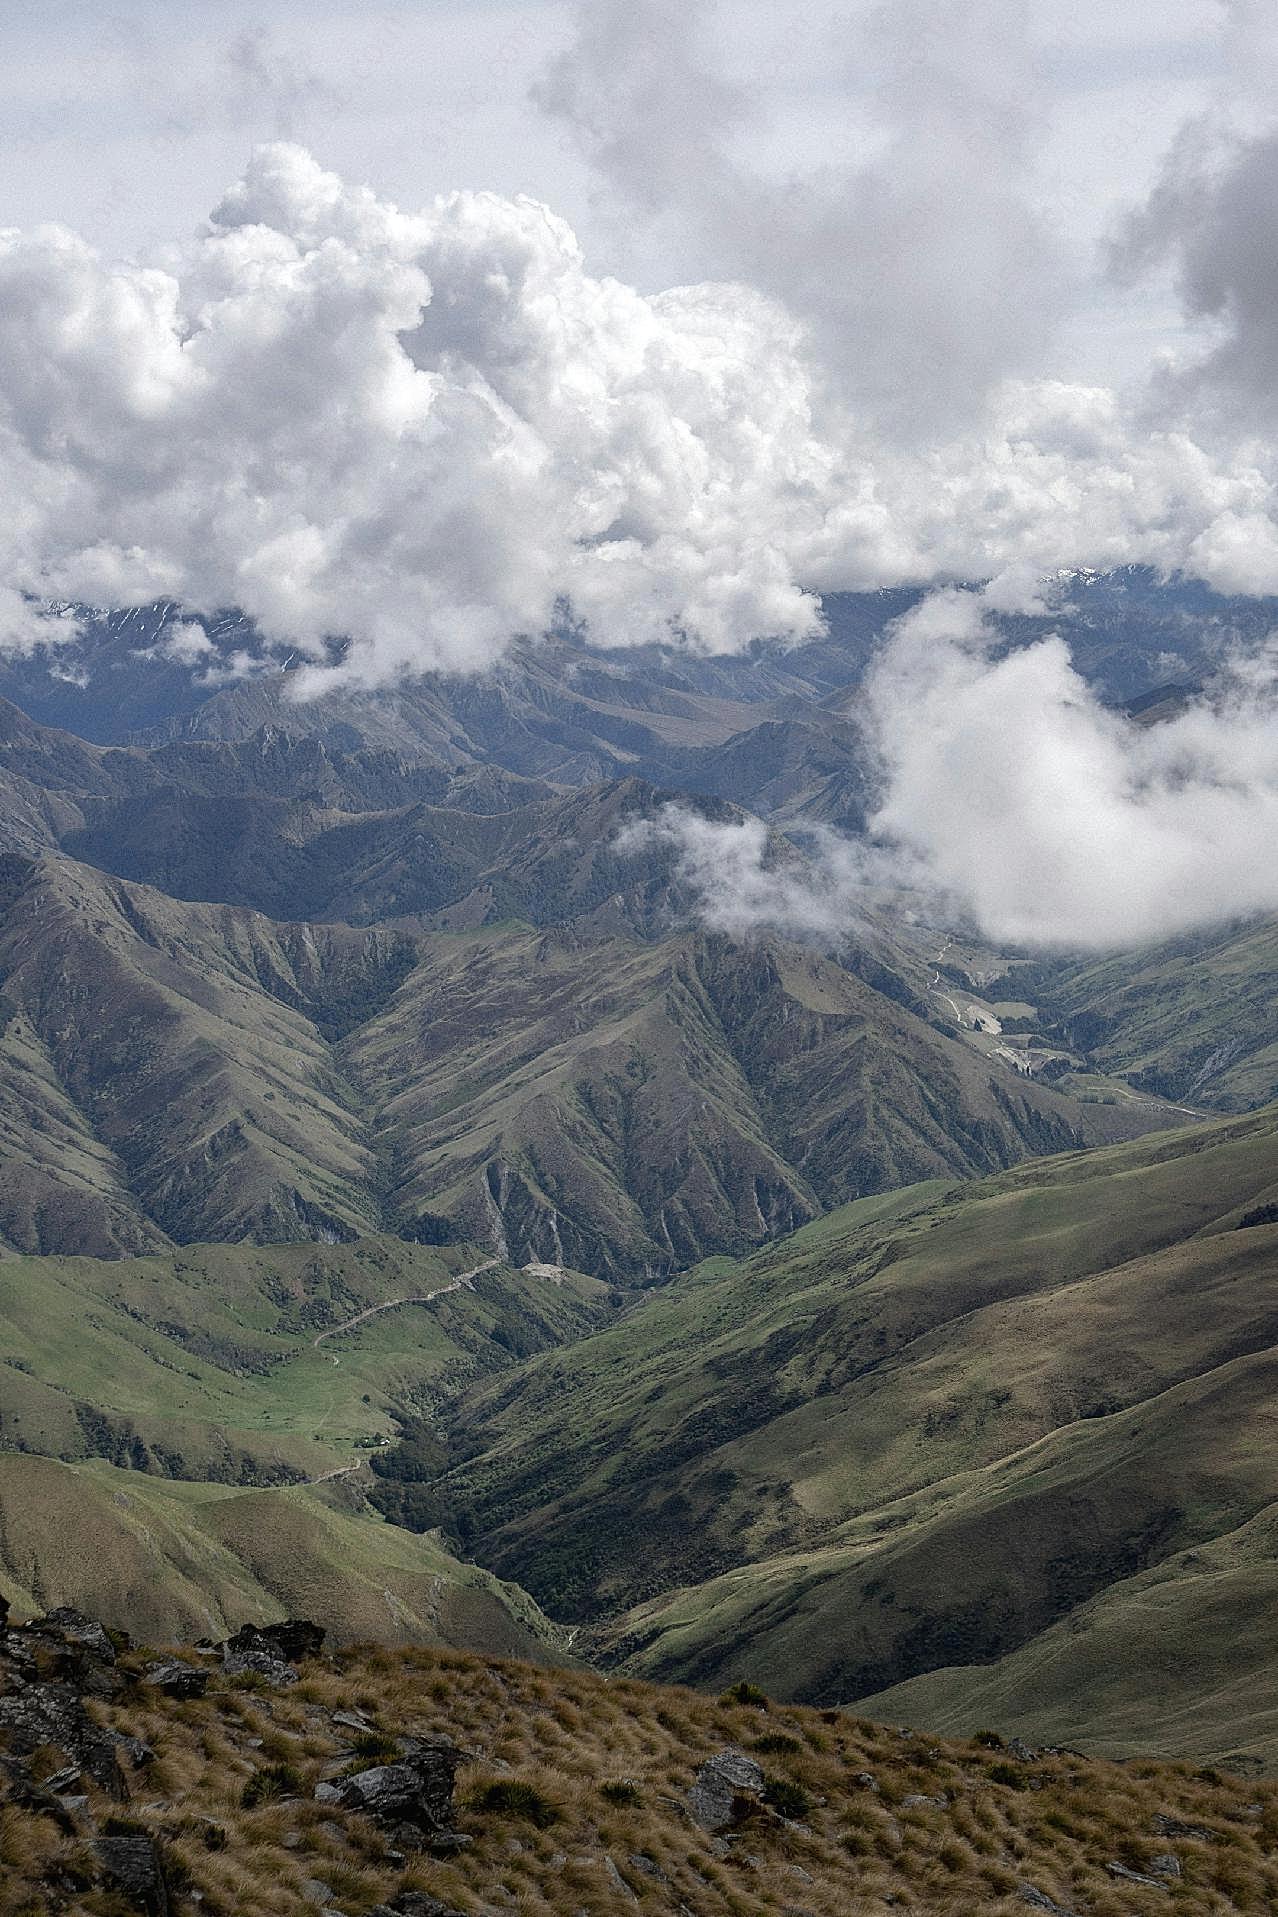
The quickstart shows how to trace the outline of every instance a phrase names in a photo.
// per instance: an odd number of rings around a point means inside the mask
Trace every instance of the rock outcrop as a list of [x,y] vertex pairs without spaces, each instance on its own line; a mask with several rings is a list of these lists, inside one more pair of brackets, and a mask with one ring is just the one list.
[[454,1828],[454,1779],[462,1754],[449,1737],[401,1738],[399,1759],[316,1785],[315,1799],[369,1814],[399,1841],[442,1854],[458,1850],[470,1841]]

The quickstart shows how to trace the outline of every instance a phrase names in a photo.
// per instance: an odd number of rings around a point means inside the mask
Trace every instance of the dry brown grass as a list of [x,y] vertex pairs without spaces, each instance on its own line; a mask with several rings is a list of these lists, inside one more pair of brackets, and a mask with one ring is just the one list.
[[[157,1761],[138,1777],[129,1813],[158,1834],[184,1891],[176,1908],[215,1917],[314,1917],[316,1880],[331,1888],[333,1906],[356,1917],[402,1888],[425,1889],[466,1913],[508,1911],[520,1917],[614,1917],[618,1910],[731,1917],[809,1913],[814,1917],[879,1917],[885,1908],[946,1917],[1025,1917],[1024,1884],[1092,1917],[1139,1917],[1142,1912],[1262,1914],[1278,1909],[1278,1786],[1169,1764],[1115,1764],[1058,1753],[1027,1761],[978,1743],[935,1740],[831,1712],[717,1702],[693,1693],[434,1650],[350,1650],[306,1666],[302,1683],[281,1694],[215,1679],[203,1701],[173,1704],[147,1688],[96,1714],[154,1745]],[[355,1707],[384,1734],[449,1732],[468,1754],[458,1779],[459,1822],[474,1844],[455,1860],[397,1859],[369,1820],[311,1800],[313,1782],[353,1757],[358,1734],[332,1723],[332,1712]],[[31,1917],[54,1908],[84,1917],[118,1917],[118,1900],[84,1888],[84,1839],[11,1805],[0,1810],[0,1917]],[[787,1824],[765,1809],[749,1814],[728,1846],[697,1829],[682,1804],[699,1764],[727,1743],[755,1749],[767,1775],[807,1793],[805,1821]],[[495,1783],[527,1784],[546,1813],[534,1821],[509,1809],[467,1808]],[[269,1766],[287,1767],[301,1779],[301,1792],[244,1807],[245,1784]],[[1114,1880],[1107,1863],[1141,1871],[1172,1851],[1184,1874],[1163,1890]],[[1210,1832],[1210,1840],[1159,1835],[1159,1812]]]

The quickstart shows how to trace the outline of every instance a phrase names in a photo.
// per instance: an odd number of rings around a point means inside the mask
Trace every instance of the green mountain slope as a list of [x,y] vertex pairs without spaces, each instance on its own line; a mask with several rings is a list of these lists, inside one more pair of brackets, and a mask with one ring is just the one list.
[[[53,858],[32,866],[7,860],[11,897],[0,928],[0,974],[10,1018],[0,1044],[0,1082],[20,1109],[9,1129],[14,1155],[6,1161],[0,1232],[22,1250],[81,1250],[102,1254],[166,1242],[251,1236],[265,1241],[332,1231],[345,1236],[376,1226],[376,1166],[328,1045],[304,1010],[315,999],[310,982],[341,973],[348,960],[375,997],[381,977],[399,965],[399,943],[387,933],[314,935],[220,907],[181,906],[159,894]],[[67,1130],[69,1106],[96,1142],[100,1154],[84,1172],[103,1192],[96,1233],[81,1221],[74,1233],[58,1228],[62,1178],[53,1151],[56,1130]],[[33,1123],[42,1080],[52,1081],[61,1103],[50,1100],[50,1124],[37,1134]],[[127,1232],[114,1223],[126,1204],[132,1214]],[[31,1124],[33,1146],[23,1151],[22,1123]]]
[[608,1308],[605,1287],[575,1274],[522,1273],[494,1266],[463,1246],[440,1250],[383,1238],[336,1246],[205,1246],[139,1259],[0,1259],[0,1585],[35,1604],[97,1608],[144,1635],[221,1633],[246,1619],[313,1614],[345,1639],[452,1642],[497,1650],[553,1648],[558,1638],[523,1594],[456,1560],[441,1544],[384,1523],[367,1501],[380,1484],[373,1469],[398,1430],[424,1428],[465,1383],[583,1332]]
[[1157,948],[1084,963],[1047,975],[1042,986],[1043,1007],[1104,1070],[1121,1073],[1156,1095],[1231,1111],[1247,1110],[1278,1096],[1278,922],[1270,921],[1213,931]]
[[[459,1461],[432,1489],[473,1537],[480,1560],[527,1585],[553,1612],[586,1621],[629,1669],[714,1686],[746,1675],[805,1699],[853,1700],[914,1678],[921,1722],[933,1682],[943,1712],[998,1693],[1000,1660],[1019,1654],[1019,1721],[1041,1733],[1065,1722],[1051,1686],[1059,1685],[1080,1738],[1089,1712],[1133,1737],[1174,1749],[1177,1715],[1209,1680],[1217,1643],[1133,1707],[1131,1663],[1073,1657],[1078,1631],[1123,1633],[1141,1602],[1207,1616],[1202,1552],[1221,1558],[1220,1609],[1239,1620],[1266,1587],[1258,1550],[1278,1488],[1269,1424],[1278,1368],[1278,1227],[1267,1221],[1278,1198],[1278,1111],[1025,1166],[980,1185],[899,1192],[835,1213],[737,1267],[714,1262],[684,1276],[609,1328],[473,1392],[455,1417]],[[1255,1614],[1233,1640],[1256,1686],[1272,1683]]]
[[116,1260],[8,1258],[0,1262],[0,1446],[74,1461],[93,1457],[154,1474],[258,1485],[346,1470],[388,1440],[401,1413],[427,1413],[471,1379],[581,1334],[607,1308],[606,1288],[574,1273],[552,1278],[495,1266],[469,1247],[434,1249],[384,1237],[344,1245],[202,1246],[145,1258]]
[[[741,1252],[848,1198],[926,1175],[983,1172],[1038,1152],[1168,1121],[1157,1103],[1110,1108],[1066,1097],[943,1035],[910,1008],[911,993],[880,966],[869,984],[845,966],[773,940],[750,947],[687,933],[652,942],[567,927],[428,934],[409,926],[280,923],[232,906],[185,902],[58,857],[10,858],[0,863],[0,1243],[27,1253],[131,1254],[173,1243],[344,1239],[387,1228],[418,1239],[468,1238],[516,1260],[541,1259],[635,1281],[717,1251]],[[593,868],[576,902],[599,905]]]
[[562,1637],[524,1593],[453,1557],[432,1538],[417,1537],[368,1516],[334,1509],[319,1489],[238,1489],[224,1485],[160,1480],[103,1464],[69,1465],[33,1456],[0,1456],[0,1585],[21,1612],[65,1606],[104,1616],[153,1643],[175,1636],[220,1638],[246,1622],[274,1622],[288,1616],[312,1616],[340,1642],[435,1643],[561,1662],[567,1659]]

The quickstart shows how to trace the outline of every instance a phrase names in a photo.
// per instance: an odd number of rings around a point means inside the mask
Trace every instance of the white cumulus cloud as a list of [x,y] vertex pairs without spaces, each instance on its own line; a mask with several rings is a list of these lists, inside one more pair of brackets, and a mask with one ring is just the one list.
[[1271,655],[1250,660],[1168,722],[1146,727],[1103,707],[1073,667],[1066,643],[1057,636],[1000,656],[980,593],[951,591],[934,595],[900,620],[868,684],[870,717],[883,771],[883,797],[870,826],[880,844],[901,849],[913,884],[927,884],[990,938],[1041,947],[1118,948],[1173,935],[1229,918],[1278,909],[1278,872],[1271,854],[1278,828],[1278,694]]

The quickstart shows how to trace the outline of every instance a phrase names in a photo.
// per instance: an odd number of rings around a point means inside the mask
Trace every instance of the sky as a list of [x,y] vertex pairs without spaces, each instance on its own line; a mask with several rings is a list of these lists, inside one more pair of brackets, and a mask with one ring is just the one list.
[[[1009,675],[996,656],[990,612],[1048,607],[1069,569],[1140,563],[1198,577],[1223,594],[1278,594],[1278,13],[1267,0],[990,0],[778,7],[724,0],[601,0],[557,5],[139,4],[107,9],[56,1],[4,12],[0,94],[0,646],[28,650],[66,637],[58,604],[173,601],[183,610],[159,649],[198,664],[202,613],[239,605],[273,645],[312,662],[294,680],[301,697],[341,680],[373,689],[420,670],[475,671],[497,662],[513,638],[572,616],[601,646],[664,642],[715,653],[819,632],[821,592],[913,583],[933,594],[893,635],[867,705],[884,786],[879,835],[1000,936],[1112,943],[1184,922],[1129,881],[1151,856],[1212,916],[1261,908],[1246,873],[1262,854],[1278,782],[1268,658],[1231,662],[1197,732],[1116,733],[1049,640]],[[988,742],[1032,715],[1049,786],[991,788]],[[1184,870],[1165,850],[1198,835]]]
[[[574,43],[574,8],[548,0],[520,6],[493,0],[419,0],[412,6],[202,0],[110,6],[55,0],[41,7],[11,3],[5,8],[0,107],[7,135],[0,153],[0,205],[4,224],[66,223],[109,254],[143,254],[194,230],[258,142],[287,137],[310,147],[323,165],[410,208],[458,187],[532,194],[572,223],[595,269],[656,287],[703,274],[686,252],[605,217],[588,163],[568,130],[532,97],[547,65]],[[1027,21],[1041,109],[1033,141],[1031,190],[1083,263],[1116,218],[1149,189],[1176,130],[1223,91],[1238,103],[1225,11],[1212,0],[1135,0],[1124,6],[1037,0]],[[875,141],[875,63],[862,38],[871,7],[725,3],[708,16],[703,37],[716,71],[750,98],[752,112],[736,139],[761,169],[778,180],[856,156]],[[1121,301],[1092,286],[1069,316],[1061,366],[1091,378],[1141,370],[1156,339],[1179,337],[1181,317],[1166,292]]]

